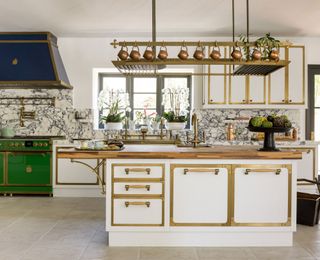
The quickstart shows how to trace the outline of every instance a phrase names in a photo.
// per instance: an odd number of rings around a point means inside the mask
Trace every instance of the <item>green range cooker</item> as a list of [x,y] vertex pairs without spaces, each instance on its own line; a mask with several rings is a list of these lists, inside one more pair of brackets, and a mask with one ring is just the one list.
[[43,194],[52,195],[52,147],[50,137],[44,137],[40,136],[32,137],[17,136],[9,139],[0,138],[0,193],[5,195],[10,194]]

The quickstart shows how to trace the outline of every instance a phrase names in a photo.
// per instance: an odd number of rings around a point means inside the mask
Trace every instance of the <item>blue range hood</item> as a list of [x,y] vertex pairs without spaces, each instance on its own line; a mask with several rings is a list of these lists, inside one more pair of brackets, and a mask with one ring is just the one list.
[[68,78],[58,49],[56,36],[48,32],[10,32],[6,33],[0,33],[0,88],[72,88]]

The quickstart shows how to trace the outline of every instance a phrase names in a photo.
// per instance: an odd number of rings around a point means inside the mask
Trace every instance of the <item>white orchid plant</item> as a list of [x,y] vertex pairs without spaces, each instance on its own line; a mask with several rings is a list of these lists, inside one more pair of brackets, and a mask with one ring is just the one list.
[[129,112],[131,111],[128,93],[117,90],[107,88],[107,89],[102,90],[99,94],[98,99],[98,108],[102,111],[102,115],[101,120],[107,123],[112,122],[122,122],[125,117],[125,112]]
[[187,121],[188,117],[188,109],[190,105],[189,102],[189,88],[185,86],[175,85],[172,84],[172,86],[167,87],[163,89],[162,93],[163,95],[162,104],[166,108],[167,108],[165,113],[164,111],[163,117],[169,122],[183,122]]

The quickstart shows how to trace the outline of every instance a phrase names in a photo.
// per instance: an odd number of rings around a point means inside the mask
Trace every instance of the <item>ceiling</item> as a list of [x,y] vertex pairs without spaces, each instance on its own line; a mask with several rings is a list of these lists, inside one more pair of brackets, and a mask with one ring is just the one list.
[[[59,36],[94,37],[149,36],[151,29],[151,0],[9,0],[0,0],[0,31],[50,31]],[[231,0],[157,0],[157,34],[163,36],[231,36]],[[320,0],[302,0],[250,0],[250,31],[252,35],[260,36],[268,32],[275,36],[320,36],[320,26],[318,26],[320,14]],[[236,34],[246,33],[246,15],[245,0],[235,0],[236,6]]]

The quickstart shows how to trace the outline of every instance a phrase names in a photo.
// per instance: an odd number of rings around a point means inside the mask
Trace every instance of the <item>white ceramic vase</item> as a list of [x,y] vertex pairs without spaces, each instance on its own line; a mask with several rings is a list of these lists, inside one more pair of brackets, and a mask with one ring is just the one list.
[[105,124],[105,129],[108,130],[121,130],[123,126],[122,122],[109,122]]
[[183,130],[185,128],[186,124],[185,122],[167,122],[166,125],[166,129],[169,130]]

